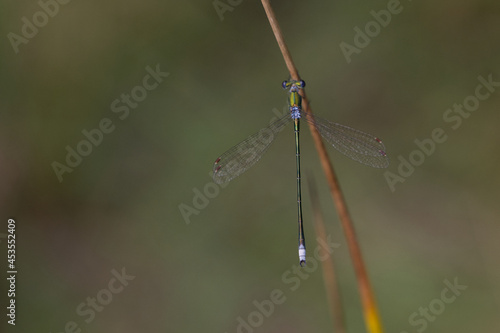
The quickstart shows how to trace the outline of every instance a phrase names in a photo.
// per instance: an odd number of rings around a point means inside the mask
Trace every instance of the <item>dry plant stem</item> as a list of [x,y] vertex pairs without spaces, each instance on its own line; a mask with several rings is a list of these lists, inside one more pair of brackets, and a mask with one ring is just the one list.
[[299,76],[296,68],[294,64],[289,51],[283,37],[281,30],[269,1],[262,0],[262,3],[267,16],[274,34],[284,58],[286,64],[289,72],[293,80],[299,80]]
[[[324,249],[322,248],[320,252],[321,258],[326,258],[326,260],[321,260],[324,281],[329,305],[333,322],[334,333],[344,333],[346,332],[341,300],[333,262],[333,256]],[[322,240],[325,244],[327,241],[326,230],[317,192],[315,181],[313,175],[308,175],[308,182],[312,208],[315,220],[314,224],[317,238]]]
[[[371,333],[379,333],[383,332],[380,318],[377,308],[374,296],[356,237],[352,221],[349,214],[340,186],[320,135],[316,128],[309,122],[310,128],[331,192],[346,238],[357,277],[367,330]],[[263,6],[291,76],[292,80],[300,80],[298,73],[285,42],[280,28],[269,0],[261,0]],[[304,88],[300,91],[305,112],[312,114]]]

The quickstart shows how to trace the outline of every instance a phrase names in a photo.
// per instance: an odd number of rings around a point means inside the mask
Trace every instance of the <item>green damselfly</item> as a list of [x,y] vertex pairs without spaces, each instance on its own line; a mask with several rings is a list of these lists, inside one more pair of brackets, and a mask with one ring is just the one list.
[[266,151],[284,126],[293,121],[294,125],[296,160],[297,182],[297,193],[299,248],[299,260],[302,267],[306,262],[306,251],[302,217],[301,192],[300,151],[299,133],[300,125],[300,119],[304,119],[310,123],[312,123],[325,140],[340,152],[354,160],[366,165],[377,168],[386,168],[389,164],[389,160],[385,151],[385,147],[380,139],[364,132],[320,118],[302,110],[302,99],[298,91],[306,86],[304,81],[289,80],[283,81],[282,86],[289,94],[288,104],[290,113],[282,117],[227,151],[215,160],[213,171],[213,178],[216,183],[220,184],[228,182],[246,171],[257,162]]

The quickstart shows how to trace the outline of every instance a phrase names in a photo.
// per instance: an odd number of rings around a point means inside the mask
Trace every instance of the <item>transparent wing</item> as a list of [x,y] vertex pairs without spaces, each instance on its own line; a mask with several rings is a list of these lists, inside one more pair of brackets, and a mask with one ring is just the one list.
[[213,169],[213,178],[216,183],[220,184],[228,182],[246,171],[256,163],[267,150],[277,135],[292,118],[288,113],[286,115],[272,123],[258,132],[252,135],[245,140],[229,149],[224,153],[215,161]]
[[304,113],[303,118],[314,125],[327,142],[340,152],[352,159],[366,165],[377,168],[386,168],[389,164],[389,159],[387,156],[384,145],[380,139],[374,136],[355,129],[314,116],[312,117]]

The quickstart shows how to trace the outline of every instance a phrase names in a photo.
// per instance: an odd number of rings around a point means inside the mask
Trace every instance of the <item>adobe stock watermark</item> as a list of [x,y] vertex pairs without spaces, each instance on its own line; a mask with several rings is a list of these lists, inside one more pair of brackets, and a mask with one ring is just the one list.
[[366,23],[363,30],[357,26],[354,27],[355,34],[353,38],[353,45],[343,41],[339,45],[342,52],[348,64],[351,63],[353,54],[360,54],[362,50],[366,48],[371,42],[375,38],[381,33],[382,29],[387,27],[390,23],[394,15],[399,15],[403,10],[400,0],[388,0],[386,7],[388,9],[382,9],[378,11],[373,10],[369,12],[374,19]]
[[255,310],[245,315],[236,317],[237,324],[235,331],[238,333],[253,333],[264,324],[266,318],[269,318],[275,311],[278,305],[284,304],[287,300],[286,291],[293,292],[299,289],[303,281],[308,279],[319,267],[319,262],[329,259],[334,250],[340,247],[340,244],[331,241],[331,236],[328,235],[326,242],[317,237],[318,244],[313,252],[313,256],[306,257],[307,266],[302,267],[298,264],[294,265],[283,273],[281,277],[282,282],[285,288],[275,288],[269,293],[269,297],[263,300],[253,300],[252,304]]
[[[72,172],[82,163],[83,159],[91,154],[93,150],[101,144],[104,138],[105,134],[110,134],[115,130],[116,126],[110,118],[105,117],[100,120],[95,128],[89,130],[85,129],[81,131],[83,138],[73,146],[67,145],[65,149],[67,153],[64,164],[54,160],[51,164],[54,172],[59,182],[63,182],[63,174]],[[148,95],[148,93],[156,89],[170,73],[160,71],[160,64],[157,64],[155,70],[148,65],[145,69],[147,73],[143,78],[141,84],[137,85],[131,89],[130,94],[126,93],[122,93],[120,97],[112,101],[110,106],[111,112],[115,113],[120,120],[125,120],[130,115],[130,111],[137,108],[141,102],[145,100]]]
[[[432,130],[429,137],[421,140],[415,138],[414,142],[417,148],[410,152],[407,158],[399,154],[398,159],[397,174],[389,171],[384,172],[384,176],[391,192],[395,192],[396,188],[396,184],[405,182],[415,171],[416,167],[421,166],[425,161],[429,157],[435,153],[437,145],[446,142],[448,138],[445,129],[438,127]],[[468,119],[472,114],[479,109],[481,102],[487,100],[496,90],[500,86],[500,82],[493,81],[493,74],[489,74],[487,79],[480,75],[476,78],[479,82],[475,89],[474,93],[464,98],[461,104],[454,103],[452,107],[445,110],[442,115],[443,121],[455,131],[461,127],[464,119]]]
[[[468,286],[459,284],[456,276],[452,283],[447,279],[443,281],[445,288],[442,289],[439,297],[431,300],[427,306],[423,307],[419,307],[418,312],[416,311],[410,314],[408,318],[409,323],[418,333],[422,333],[429,327],[430,323],[435,322],[438,317],[443,314],[445,310],[450,304],[454,303],[457,299]],[[400,333],[408,333],[407,331],[403,331]]]
[[[191,200],[191,204],[181,203],[177,206],[182,216],[185,223],[190,224],[193,215],[199,215],[201,211],[208,207],[210,200],[215,198],[220,194],[220,190],[226,187],[229,183],[218,184],[212,181],[213,172],[211,170],[208,174],[211,180],[205,184],[201,189],[195,187],[191,190],[194,194]],[[273,127],[267,127],[258,132],[258,138],[245,147],[238,147],[245,150],[245,155],[250,159],[264,146],[268,145],[270,141],[272,141],[275,136],[285,128],[283,127],[277,129]],[[281,113],[277,108],[273,108],[272,112],[275,114],[269,121],[270,126],[275,121],[279,119],[289,112],[288,106],[284,106]],[[228,174],[233,170],[239,169],[236,164],[244,162],[242,161],[235,161],[234,163],[226,167]]]
[[[121,273],[115,269],[111,270],[112,277],[104,288],[98,291],[95,297],[87,297],[85,301],[77,305],[75,311],[76,313],[84,323],[89,324],[96,318],[96,314],[102,312],[112,302],[114,297],[124,291],[125,287],[129,286],[129,282],[135,279],[135,276],[129,275],[125,272],[125,268],[122,268]],[[87,331],[84,327],[82,330],[82,323],[78,323],[74,321],[69,321],[65,323],[64,328],[60,333],[69,333],[67,332],[79,333]]]
[[19,53],[19,46],[22,44],[26,44],[38,34],[39,30],[47,25],[50,19],[55,17],[59,13],[60,5],[67,5],[71,0],[39,0],[37,3],[41,10],[36,11],[31,17],[30,19],[24,15],[21,19],[22,24],[19,30],[20,35],[10,31],[7,36],[15,53]]
[[216,12],[217,12],[221,22],[224,20],[224,13],[229,11],[230,12],[231,12],[244,1],[242,0],[224,0],[226,1],[220,0],[214,0],[212,3]]

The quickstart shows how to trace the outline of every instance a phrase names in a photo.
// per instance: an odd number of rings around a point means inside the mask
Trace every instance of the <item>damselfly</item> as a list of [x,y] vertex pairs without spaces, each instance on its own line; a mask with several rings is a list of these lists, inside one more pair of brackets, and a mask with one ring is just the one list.
[[302,111],[302,99],[298,91],[306,86],[303,80],[298,81],[291,80],[282,82],[282,87],[289,92],[289,109],[290,113],[275,121],[265,128],[230,149],[216,159],[213,169],[213,178],[215,182],[221,184],[229,181],[242,174],[257,162],[266,151],[277,135],[291,120],[294,124],[297,179],[297,195],[299,242],[299,258],[301,266],[305,264],[306,256],[305,240],[303,228],[301,198],[300,146],[299,141],[299,130],[301,118],[313,124],[326,141],[340,152],[354,160],[366,165],[377,168],[384,168],[388,166],[389,160],[386,154],[384,145],[380,139],[364,132],[320,118],[309,113]]

